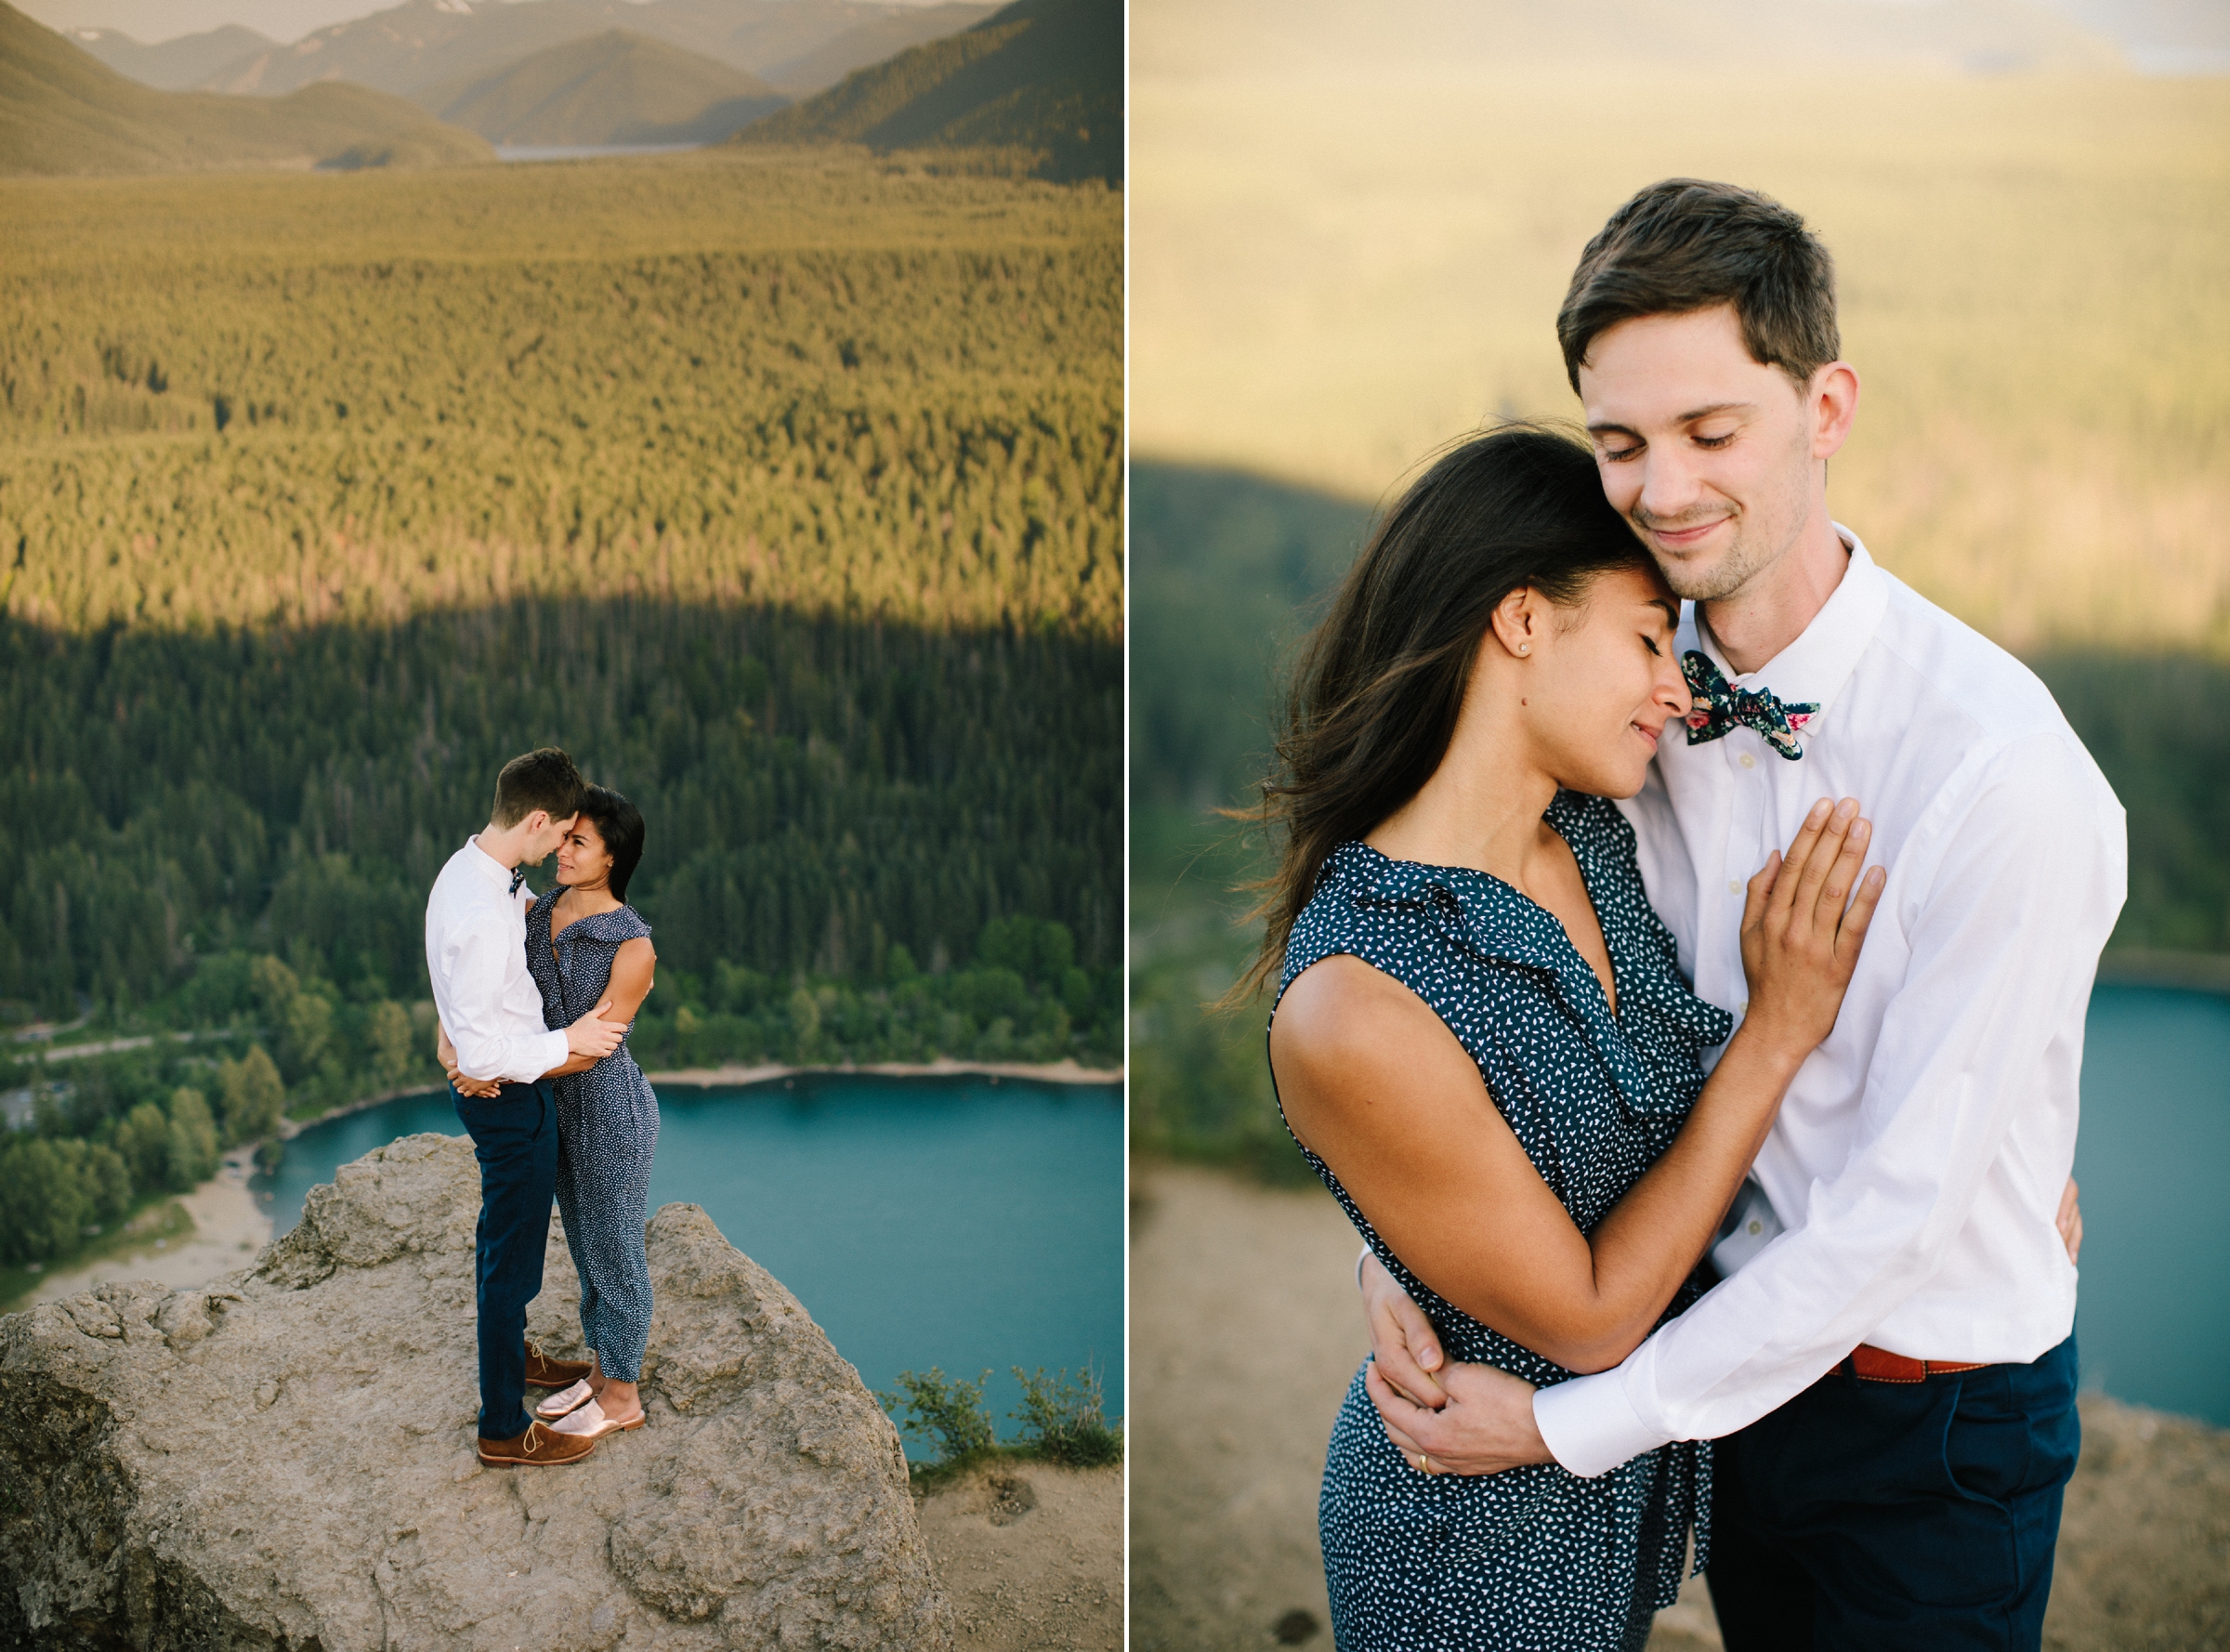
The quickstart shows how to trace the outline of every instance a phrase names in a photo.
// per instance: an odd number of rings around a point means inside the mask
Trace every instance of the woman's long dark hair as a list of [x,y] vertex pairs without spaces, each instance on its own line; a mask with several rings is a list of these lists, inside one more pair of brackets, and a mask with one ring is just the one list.
[[1324,864],[1338,845],[1365,836],[1414,795],[1438,767],[1450,744],[1476,656],[1497,606],[1514,590],[1528,586],[1559,606],[1575,606],[1602,571],[1649,562],[1647,552],[1605,497],[1591,448],[1571,433],[1536,425],[1510,425],[1465,440],[1443,452],[1383,518],[1302,650],[1284,706],[1273,773],[1261,783],[1261,804],[1247,813],[1279,838],[1279,869],[1256,885],[1266,926],[1260,951],[1226,1002],[1243,1003],[1278,977],[1292,924],[1312,895]]
[[583,792],[579,815],[594,824],[612,860],[607,885],[616,900],[625,901],[628,883],[640,859],[644,840],[644,823],[638,810],[622,793],[597,785],[588,785]]

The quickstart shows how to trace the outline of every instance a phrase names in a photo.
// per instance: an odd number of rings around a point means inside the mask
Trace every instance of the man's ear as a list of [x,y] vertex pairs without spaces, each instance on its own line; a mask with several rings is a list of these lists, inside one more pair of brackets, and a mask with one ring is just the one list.
[[1807,391],[1807,411],[1813,425],[1811,457],[1821,461],[1832,457],[1846,441],[1855,424],[1861,387],[1856,370],[1848,362],[1837,361],[1819,369]]
[[550,822],[551,818],[547,809],[535,809],[521,820],[518,829],[524,836],[532,837]]

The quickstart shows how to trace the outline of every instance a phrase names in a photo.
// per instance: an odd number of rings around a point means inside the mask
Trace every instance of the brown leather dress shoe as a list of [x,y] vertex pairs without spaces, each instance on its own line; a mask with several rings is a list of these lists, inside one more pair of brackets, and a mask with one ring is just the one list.
[[586,1378],[594,1369],[593,1363],[553,1359],[544,1356],[531,1341],[525,1344],[525,1383],[531,1386],[545,1389],[564,1389]]
[[478,1455],[482,1462],[501,1465],[547,1466],[577,1462],[594,1452],[596,1439],[559,1433],[535,1421],[524,1434],[508,1439],[496,1440],[481,1437],[478,1441]]

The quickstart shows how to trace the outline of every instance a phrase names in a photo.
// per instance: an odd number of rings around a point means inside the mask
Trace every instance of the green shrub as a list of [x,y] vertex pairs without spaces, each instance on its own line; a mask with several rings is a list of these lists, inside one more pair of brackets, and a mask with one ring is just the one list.
[[901,1370],[896,1379],[897,1394],[876,1396],[909,1436],[936,1446],[938,1465],[948,1465],[990,1449],[994,1444],[991,1422],[983,1407],[983,1389],[988,1369],[976,1381],[947,1377],[934,1365],[927,1374]]
[[1022,1423],[1024,1443],[1048,1461],[1076,1466],[1101,1466],[1122,1461],[1122,1442],[1120,1425],[1110,1425],[1104,1417],[1104,1395],[1101,1383],[1088,1367],[1072,1381],[1065,1369],[1051,1379],[1040,1367],[1033,1375],[1015,1367],[1011,1369],[1023,1389],[1023,1405],[1008,1414]]

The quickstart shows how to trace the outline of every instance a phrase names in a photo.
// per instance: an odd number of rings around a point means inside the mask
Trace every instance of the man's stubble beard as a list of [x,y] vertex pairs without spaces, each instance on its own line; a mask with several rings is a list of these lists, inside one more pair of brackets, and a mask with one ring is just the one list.
[[[1761,519],[1741,505],[1735,507],[1733,541],[1719,557],[1702,564],[1684,563],[1658,553],[1646,530],[1638,508],[1629,515],[1629,522],[1650,549],[1669,586],[1683,601],[1716,602],[1738,594],[1791,550],[1801,534],[1808,511],[1808,479],[1800,461],[1786,472],[1787,483],[1768,502],[1780,507]],[[1678,530],[1679,522],[1662,521],[1656,527]]]

